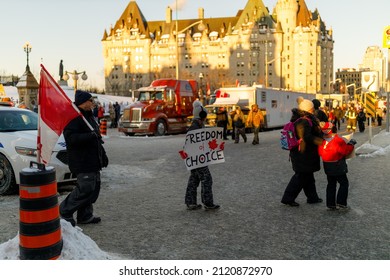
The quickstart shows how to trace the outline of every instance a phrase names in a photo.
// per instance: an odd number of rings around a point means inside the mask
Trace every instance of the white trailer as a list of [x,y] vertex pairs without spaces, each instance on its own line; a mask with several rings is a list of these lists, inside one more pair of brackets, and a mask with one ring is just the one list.
[[221,88],[217,90],[216,89],[215,95],[215,99],[214,99],[216,103],[221,102],[227,104],[227,103],[232,104],[234,104],[240,106],[241,108],[245,108],[250,109],[251,105],[255,103],[255,92],[256,88],[254,87],[231,87],[227,88]]
[[288,122],[290,121],[292,114],[291,110],[298,107],[297,98],[300,97],[311,100],[315,98],[314,94],[305,93],[274,89],[268,89],[260,87],[256,87],[255,93],[255,97],[256,103],[262,111],[265,118],[265,128],[268,129],[282,127]]
[[256,86],[249,87],[243,87],[221,88],[216,91],[215,100],[215,104],[226,104],[237,105],[243,108],[251,109],[252,104],[257,104],[265,117],[264,129],[269,129],[283,127],[290,119],[292,115],[291,109],[298,107],[297,100],[298,96],[311,100],[315,99],[317,95],[307,93],[295,92],[284,90],[268,88],[264,88],[261,86]]

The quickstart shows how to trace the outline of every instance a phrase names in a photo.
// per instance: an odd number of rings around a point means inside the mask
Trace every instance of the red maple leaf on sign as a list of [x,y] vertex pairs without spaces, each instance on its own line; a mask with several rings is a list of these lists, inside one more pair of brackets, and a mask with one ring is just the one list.
[[215,140],[214,138],[211,142],[210,140],[208,144],[210,149],[213,150],[217,148],[218,146],[216,138]]

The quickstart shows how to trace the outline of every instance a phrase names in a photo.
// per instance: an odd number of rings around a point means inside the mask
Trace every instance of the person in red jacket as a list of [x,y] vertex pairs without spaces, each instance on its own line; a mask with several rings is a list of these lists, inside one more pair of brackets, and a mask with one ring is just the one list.
[[100,124],[101,119],[104,118],[104,108],[99,102],[98,107],[98,123]]
[[[327,176],[326,204],[329,210],[348,209],[347,202],[349,183],[347,176],[348,169],[346,161],[346,156],[350,155],[353,151],[357,140],[351,139],[347,144],[344,138],[340,137],[336,132],[336,127],[330,122],[320,122],[320,127],[324,134],[324,140],[321,146],[318,147],[318,152],[323,162],[324,170]],[[341,184],[336,196],[337,183]]]

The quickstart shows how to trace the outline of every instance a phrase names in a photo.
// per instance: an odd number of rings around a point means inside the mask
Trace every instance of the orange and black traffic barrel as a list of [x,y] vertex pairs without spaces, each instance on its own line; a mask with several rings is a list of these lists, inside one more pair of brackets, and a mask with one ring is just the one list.
[[101,119],[100,122],[100,133],[102,136],[106,136],[107,134],[107,120],[105,119]]
[[25,260],[47,260],[59,258],[63,245],[60,223],[58,198],[56,176],[55,168],[51,167],[46,167],[42,163],[30,162],[30,168],[24,168],[20,173],[20,184],[19,188],[20,202],[20,222],[19,239],[20,259]]

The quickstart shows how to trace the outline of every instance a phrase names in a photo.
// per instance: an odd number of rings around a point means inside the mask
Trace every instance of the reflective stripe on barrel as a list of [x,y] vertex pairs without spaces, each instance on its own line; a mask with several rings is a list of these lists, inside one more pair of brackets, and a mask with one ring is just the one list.
[[51,196],[57,194],[57,185],[56,181],[46,185],[38,186],[26,186],[20,185],[19,189],[20,197],[25,198],[39,198]]
[[100,131],[101,135],[102,135],[106,136],[107,134],[107,120],[105,119],[101,119],[100,124]]
[[20,246],[28,248],[38,248],[50,246],[57,243],[61,238],[61,227],[54,232],[47,234],[40,235],[36,236],[28,236],[21,234],[19,235],[20,241]]

